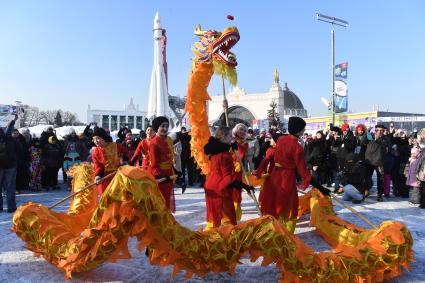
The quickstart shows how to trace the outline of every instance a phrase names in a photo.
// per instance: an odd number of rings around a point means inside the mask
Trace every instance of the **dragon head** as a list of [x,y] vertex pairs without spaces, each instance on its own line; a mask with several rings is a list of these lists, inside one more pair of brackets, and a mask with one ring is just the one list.
[[195,29],[195,35],[200,36],[200,41],[195,43],[192,49],[195,55],[194,62],[214,63],[214,71],[218,74],[224,76],[232,85],[236,85],[237,80],[236,69],[237,63],[236,56],[229,50],[240,40],[240,36],[237,28],[233,26],[225,28],[222,33],[214,30],[202,31],[199,24]]

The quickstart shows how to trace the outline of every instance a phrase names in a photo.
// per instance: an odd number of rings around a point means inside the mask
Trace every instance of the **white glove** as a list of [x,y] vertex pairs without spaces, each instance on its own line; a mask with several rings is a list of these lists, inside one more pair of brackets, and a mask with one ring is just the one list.
[[101,176],[96,176],[95,179],[96,186],[97,184],[98,186],[101,182],[102,181],[102,177]]

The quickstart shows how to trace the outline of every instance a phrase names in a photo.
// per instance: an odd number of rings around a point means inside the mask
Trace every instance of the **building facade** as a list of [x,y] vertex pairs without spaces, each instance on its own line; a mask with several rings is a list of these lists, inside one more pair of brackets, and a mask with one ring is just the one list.
[[[425,114],[395,112],[380,111],[373,111],[369,112],[345,113],[335,114],[335,125],[340,126],[344,123],[348,123],[353,130],[358,124],[362,124],[369,128],[374,128],[378,124],[382,124],[387,127],[389,127],[391,123],[396,128],[402,129],[413,132],[425,127]],[[332,121],[332,115],[328,115],[326,116],[310,117],[305,119],[307,124],[306,127],[306,132],[313,133],[319,130],[328,129]]]
[[87,113],[87,121],[88,123],[92,122],[97,123],[98,126],[107,129],[112,132],[118,130],[122,127],[126,126],[134,129],[145,130],[149,123],[149,121],[147,118],[147,111],[140,111],[138,106],[136,107],[133,102],[133,99],[131,99],[129,104],[124,106],[124,110],[101,110],[91,109],[90,105],[88,106]]
[[[229,120],[236,122],[241,122],[249,126],[253,126],[253,121],[267,120],[268,112],[271,108],[270,104],[274,101],[277,105],[277,112],[281,121],[285,121],[291,116],[307,117],[307,113],[301,101],[295,93],[289,89],[287,82],[283,88],[279,85],[279,76],[277,70],[274,71],[274,83],[271,87],[268,92],[260,93],[252,93],[248,94],[243,88],[235,87],[226,97],[228,101],[228,114]],[[223,95],[211,96],[211,101],[208,102],[208,114],[211,125],[219,120],[224,119],[223,102]]]

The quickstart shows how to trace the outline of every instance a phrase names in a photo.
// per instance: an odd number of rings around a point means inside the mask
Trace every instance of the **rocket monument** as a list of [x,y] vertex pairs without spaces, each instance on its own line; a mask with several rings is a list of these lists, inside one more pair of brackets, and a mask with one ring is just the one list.
[[151,119],[158,116],[165,116],[169,118],[173,117],[169,104],[167,81],[166,76],[164,71],[163,52],[162,40],[163,34],[163,29],[161,23],[159,12],[157,12],[154,19],[154,26],[153,30],[154,36],[154,59],[152,72],[150,84],[148,105],[147,118]]

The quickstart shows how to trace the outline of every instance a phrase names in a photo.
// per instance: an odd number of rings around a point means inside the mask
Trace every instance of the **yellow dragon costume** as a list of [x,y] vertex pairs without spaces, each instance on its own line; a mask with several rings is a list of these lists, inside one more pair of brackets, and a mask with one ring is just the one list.
[[[202,276],[210,272],[233,272],[242,256],[250,256],[253,262],[262,255],[264,266],[274,262],[281,273],[281,282],[380,282],[400,275],[403,267],[409,270],[409,263],[413,261],[412,238],[407,228],[401,223],[394,221],[383,222],[376,230],[368,230],[349,223],[336,216],[333,210],[331,200],[322,196],[314,190],[300,198],[299,214],[310,212],[310,223],[331,247],[331,251],[316,252],[297,237],[288,232],[283,225],[271,216],[265,216],[234,226],[230,225],[207,231],[193,231],[180,225],[166,208],[165,203],[154,177],[139,168],[124,165],[118,171],[98,203],[96,190],[87,190],[74,198],[67,213],[54,212],[42,205],[30,202],[18,208],[13,217],[13,231],[26,243],[26,247],[64,272],[66,278],[71,278],[73,272],[84,272],[94,269],[106,261],[130,257],[127,245],[129,237],[138,237],[140,252],[147,246],[150,250],[150,262],[161,266],[174,265],[174,274],[184,269],[188,279],[194,274]],[[213,64],[197,61],[192,71],[189,88],[193,93],[186,108],[191,112],[192,133],[195,137],[194,146],[197,154],[203,154],[200,146],[204,137],[197,134],[202,133],[209,137],[209,130],[202,128],[205,116],[197,116],[192,113],[206,115],[205,107],[197,107],[198,103],[204,103],[209,98],[206,90],[213,71]],[[83,164],[74,167],[70,172],[73,176],[73,192],[80,190],[93,180],[93,170],[90,164]],[[230,28],[214,38],[202,38],[200,44],[209,50],[216,50],[213,44],[227,35],[236,32],[236,28]],[[206,156],[201,156],[197,161],[205,173],[209,170]],[[223,53],[228,59],[232,60],[230,53]],[[195,135],[193,126],[198,127]],[[226,46],[232,43],[230,38]]]

